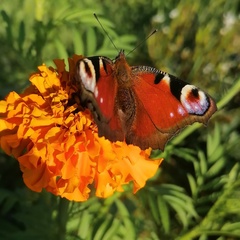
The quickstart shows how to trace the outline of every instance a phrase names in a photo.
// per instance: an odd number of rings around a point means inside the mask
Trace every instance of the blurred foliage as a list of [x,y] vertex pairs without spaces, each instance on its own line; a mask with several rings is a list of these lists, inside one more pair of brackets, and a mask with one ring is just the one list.
[[[118,2],[89,0],[80,1],[74,0],[69,1],[19,0],[8,1],[1,0],[0,13],[0,62],[1,66],[0,79],[0,95],[2,100],[9,91],[22,91],[28,83],[28,76],[43,62],[51,66],[54,58],[66,58],[74,53],[86,55],[103,55],[114,58],[118,53],[93,16],[95,11],[118,49],[131,50],[149,34],[151,30],[157,28],[158,32],[131,53],[129,61],[134,64],[150,64],[185,79],[205,89],[218,100],[219,111],[215,115],[206,129],[197,124],[189,127],[168,144],[164,153],[160,153],[165,160],[155,177],[150,180],[145,188],[135,195],[131,194],[131,187],[127,185],[125,193],[115,195],[105,200],[92,197],[86,202],[80,204],[57,198],[45,192],[40,194],[32,192],[24,187],[17,161],[1,153],[0,162],[0,239],[92,239],[96,240],[138,239],[142,240],[171,239],[218,239],[240,239],[240,150],[239,146],[240,124],[239,118],[240,112],[240,43],[240,4],[238,0],[226,1],[195,1],[123,0]],[[152,155],[160,155],[157,150]]]

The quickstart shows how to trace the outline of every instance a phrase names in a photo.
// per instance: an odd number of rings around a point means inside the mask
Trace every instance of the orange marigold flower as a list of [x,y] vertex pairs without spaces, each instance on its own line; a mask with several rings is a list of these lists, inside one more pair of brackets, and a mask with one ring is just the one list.
[[39,66],[39,72],[33,74],[30,78],[31,85],[21,95],[15,92],[11,92],[4,101],[0,101],[0,146],[6,153],[15,157],[19,161],[25,184],[32,190],[39,192],[44,188],[56,195],[75,201],[84,201],[88,199],[91,190],[95,188],[95,194],[99,197],[107,197],[111,195],[116,191],[123,191],[123,185],[133,182],[135,192],[144,186],[147,180],[155,174],[162,159],[153,160],[149,160],[150,150],[142,151],[138,147],[121,142],[112,143],[104,138],[99,138],[97,132],[97,128],[89,111],[81,109],[76,97],[77,88],[71,80],[73,76],[76,63],[82,56],[74,56],[69,62],[69,71],[65,71],[65,65],[63,60],[56,60],[55,62],[57,69],[49,68],[44,65]]

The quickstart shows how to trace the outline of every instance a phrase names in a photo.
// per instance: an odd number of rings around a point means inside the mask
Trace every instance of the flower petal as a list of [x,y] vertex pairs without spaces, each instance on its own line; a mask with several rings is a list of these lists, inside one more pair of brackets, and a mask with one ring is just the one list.
[[96,187],[96,196],[105,198],[112,195],[115,191],[123,191],[123,186],[133,181],[133,192],[137,191],[145,185],[147,180],[155,174],[162,160],[149,160],[150,150],[142,151],[138,147],[121,142],[112,143],[103,137],[99,139],[96,126],[88,109],[84,111],[80,104],[78,85],[74,77],[76,62],[83,57],[75,55],[69,62],[69,71],[65,71],[65,63],[61,60],[54,60],[58,69],[49,68],[44,65],[38,67],[39,71],[31,75],[30,79],[31,85],[21,94],[10,92],[5,101],[0,101],[0,146],[7,154],[12,155],[19,161],[25,184],[34,191],[40,192],[44,188],[56,195],[75,201],[84,201],[88,199],[92,188]]

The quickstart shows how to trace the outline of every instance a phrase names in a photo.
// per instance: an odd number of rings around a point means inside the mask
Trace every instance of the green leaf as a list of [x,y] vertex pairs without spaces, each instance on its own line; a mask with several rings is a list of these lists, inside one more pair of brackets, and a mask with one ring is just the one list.
[[207,178],[210,178],[215,176],[220,173],[221,170],[225,167],[226,163],[225,157],[224,159],[223,157],[221,158],[210,167],[206,174]]
[[208,162],[211,163],[213,163],[219,160],[224,154],[225,149],[224,148],[222,145],[219,145],[214,153],[208,158]]
[[64,21],[63,20],[67,22],[76,21],[82,22],[82,21],[84,18],[86,22],[89,18],[91,20],[89,21],[95,20],[96,23],[96,21],[93,15],[94,11],[93,9],[87,9],[81,10],[83,9],[78,9],[74,10],[68,7],[67,8],[63,8],[58,12],[58,16],[56,16],[56,20],[60,21]]
[[101,223],[98,228],[95,235],[93,236],[93,240],[102,240],[104,235],[105,235],[110,226],[112,221],[113,221],[113,218],[109,215],[107,215]]
[[19,29],[18,40],[18,47],[21,54],[23,50],[23,46],[25,39],[25,24],[22,20],[20,23]]
[[86,33],[86,40],[87,44],[86,45],[86,51],[85,51],[87,55],[87,56],[94,55],[95,55],[97,44],[96,34],[93,28],[89,28]]
[[7,36],[7,40],[10,45],[13,45],[13,41],[12,30],[12,23],[11,19],[8,15],[6,11],[2,10],[1,13],[3,19],[6,23],[7,25],[6,30]]
[[65,45],[58,39],[56,38],[54,42],[55,44],[56,49],[58,53],[56,54],[60,57],[57,58],[63,58],[65,61],[66,63],[68,58],[68,53],[67,53]]
[[240,222],[236,222],[234,223],[227,223],[223,226],[221,230],[227,231],[232,232],[230,231],[237,232],[240,234]]
[[170,221],[169,210],[167,205],[164,199],[159,195],[158,194],[157,199],[158,209],[162,224],[163,228],[165,232],[165,233],[169,233],[170,229]]
[[200,162],[200,167],[201,175],[205,175],[207,171],[208,167],[207,165],[207,161],[205,156],[203,152],[204,151],[198,151],[198,155]]
[[176,203],[172,202],[171,205],[172,207],[176,212],[180,220],[184,227],[185,228],[186,228],[188,224],[188,220],[186,212]]
[[127,217],[125,216],[129,217],[130,215],[130,214],[127,208],[124,204],[123,202],[122,202],[118,199],[116,199],[115,203],[117,206],[118,210],[121,215],[122,216]]
[[73,28],[72,30],[73,36],[72,41],[73,39],[73,45],[74,53],[77,54],[82,55],[86,54],[85,53],[84,49],[85,50],[83,41],[81,33],[82,32],[77,29],[78,28]]
[[148,194],[147,199],[148,197],[148,201],[150,208],[150,210],[155,222],[159,225],[160,225],[161,221],[160,222],[160,217],[157,210],[158,208],[157,201],[156,197],[152,194]]
[[174,196],[166,195],[164,195],[163,198],[171,207],[177,207],[177,205],[179,209],[181,209],[192,216],[198,217],[197,216],[197,214],[193,207],[192,203],[189,201],[185,201],[188,199],[184,198],[186,199],[180,199]]
[[124,217],[123,220],[124,225],[125,229],[124,227],[124,232],[121,234],[126,237],[122,238],[124,239],[134,239],[132,240],[136,239],[136,235],[134,223],[127,217]]
[[217,148],[219,147],[220,143],[220,129],[218,124],[216,122],[215,126],[214,131],[212,136],[212,133],[209,133],[207,136],[207,156],[211,157],[214,153],[215,155],[217,151],[218,153]]
[[229,179],[229,184],[233,184],[231,183],[235,181],[238,179],[240,171],[239,163],[236,163],[231,170],[228,175]]
[[[117,235],[119,228],[121,225],[121,221],[119,219],[115,218],[114,220],[113,218],[113,221],[111,225],[107,231],[104,235],[102,239],[102,240],[106,240],[113,239],[113,237]],[[128,237],[130,238],[128,239],[134,239],[132,238]]]
[[1,208],[1,212],[3,215],[8,213],[12,208],[13,210],[14,205],[17,204],[18,200],[15,194],[9,191],[4,189],[0,189],[0,198]]
[[78,229],[78,235],[83,239],[84,239],[89,235],[89,231],[91,228],[92,216],[89,212],[88,210],[85,210],[81,216],[79,220],[80,220],[80,223]]
[[194,163],[196,160],[196,156],[194,156],[196,152],[195,150],[187,148],[177,148],[174,152],[174,154],[183,159],[187,161],[192,162]]
[[195,180],[193,176],[191,174],[187,173],[187,176],[188,180],[192,195],[194,198],[197,197],[198,191],[197,185]]

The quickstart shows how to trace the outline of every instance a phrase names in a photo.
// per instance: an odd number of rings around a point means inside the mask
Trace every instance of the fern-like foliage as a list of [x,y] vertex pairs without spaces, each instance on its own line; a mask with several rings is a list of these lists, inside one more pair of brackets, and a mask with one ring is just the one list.
[[[211,120],[207,129],[197,124],[187,128],[167,145],[164,153],[156,151],[151,154],[153,158],[160,155],[165,159],[156,175],[136,195],[132,195],[131,186],[127,186],[124,193],[118,193],[105,200],[92,197],[84,203],[75,203],[60,199],[47,193],[34,193],[26,189],[22,181],[20,169],[15,160],[1,153],[0,162],[0,239],[12,240],[14,239],[103,240],[137,239],[142,240],[175,239],[184,240],[194,239],[207,240],[216,239],[221,240],[240,239],[240,206],[239,202],[240,192],[240,126],[239,117],[240,113],[239,96],[240,89],[239,68],[239,41],[240,37],[239,4],[238,0],[228,1],[162,1],[156,0],[120,1],[113,4],[111,0],[103,1],[90,0],[86,1],[51,1],[37,0],[35,1],[1,1],[0,20],[3,26],[0,30],[0,66],[0,95],[2,100],[7,93],[14,90],[20,92],[29,84],[27,80],[31,72],[36,71],[39,64],[45,63],[53,66],[52,59],[59,58],[66,59],[74,54],[91,55],[103,55],[113,59],[117,54],[119,49],[132,50],[153,28],[159,28],[158,32],[139,47],[129,56],[134,65],[147,63],[181,77],[200,86],[205,86],[218,103],[218,111]],[[118,49],[117,51],[93,16],[94,11],[98,15],[101,22]]]

